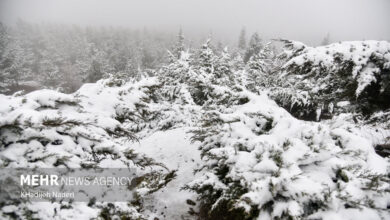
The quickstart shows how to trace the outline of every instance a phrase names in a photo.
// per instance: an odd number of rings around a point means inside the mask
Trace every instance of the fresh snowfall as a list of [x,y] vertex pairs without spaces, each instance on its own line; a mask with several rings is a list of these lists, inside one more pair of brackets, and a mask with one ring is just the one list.
[[0,219],[148,219],[152,220],[201,219],[262,219],[384,220],[390,218],[390,43],[385,41],[365,41],[341,42],[312,48],[296,41],[279,40],[280,50],[275,50],[274,43],[257,43],[255,38],[244,52],[231,52],[228,48],[216,49],[209,40],[198,49],[188,49],[181,45],[168,52],[169,61],[162,66],[130,76],[125,74],[107,74],[95,83],[86,83],[73,93],[66,93],[59,90],[43,89],[0,96],[0,168],[133,168],[139,177],[132,201],[114,202],[91,201],[87,202],[55,201],[39,202],[18,199],[3,201],[0,205]]

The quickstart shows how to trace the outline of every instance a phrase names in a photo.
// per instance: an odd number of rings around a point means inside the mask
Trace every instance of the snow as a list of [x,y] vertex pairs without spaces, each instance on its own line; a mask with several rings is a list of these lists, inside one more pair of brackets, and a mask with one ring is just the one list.
[[349,105],[351,103],[348,101],[341,101],[336,104],[338,107],[344,107]]
[[[319,65],[329,66],[334,65],[335,61],[335,57],[341,56],[342,59],[347,60],[352,60],[356,65],[354,72],[354,78],[360,70],[362,65],[364,65],[369,59],[372,53],[377,52],[383,54],[387,57],[390,49],[390,44],[385,41],[349,41],[345,42],[334,43],[329,45],[317,47],[308,47],[299,42],[293,42],[299,45],[299,48],[303,50],[304,55],[298,56],[284,65],[286,66],[290,65],[294,63],[301,66],[306,59],[310,59],[314,64]],[[297,48],[298,46],[294,47]]]
[[389,217],[387,216],[381,215],[376,212],[372,210],[369,210],[365,208],[362,208],[362,210],[352,209],[341,209],[335,212],[331,212],[327,211],[317,213],[310,216],[310,218],[317,219],[315,218],[320,218],[324,220],[345,220],[366,219],[385,219]]
[[378,75],[376,74],[380,73],[380,69],[376,67],[371,63],[370,62],[367,66],[362,69],[360,73],[360,77],[357,79],[358,85],[356,92],[356,96],[358,97],[366,87],[372,83],[374,83],[377,81],[375,75]]
[[192,217],[187,214],[190,206],[185,201],[189,199],[196,202],[196,194],[192,192],[183,190],[184,184],[191,181],[195,180],[200,174],[194,175],[193,171],[201,164],[200,153],[198,149],[198,145],[190,143],[190,134],[188,133],[189,129],[184,127],[163,132],[157,132],[148,137],[141,140],[135,148],[140,152],[144,153],[154,159],[163,163],[169,170],[176,170],[177,177],[167,184],[165,188],[151,195],[144,198],[146,214],[151,216],[152,220],[155,216],[160,219],[179,219],[188,218]]
[[[130,107],[131,111],[135,111],[135,104],[145,97],[145,88],[156,84],[152,78],[134,84],[130,83],[120,87],[111,87],[106,85],[107,80],[103,80],[95,84],[87,84],[77,92],[69,95],[49,90],[39,90],[23,96],[9,97],[1,95],[0,98],[4,104],[0,109],[0,125],[2,141],[0,160],[0,166],[11,168],[19,167],[32,168],[78,168],[88,164],[103,168],[114,168],[127,167],[136,169],[139,175],[143,175],[147,172],[163,177],[168,174],[169,170],[162,169],[158,163],[146,164],[150,170],[139,169],[144,160],[153,162],[153,159],[149,159],[141,153],[134,150],[132,140],[136,139],[121,123],[115,119],[117,113],[116,108],[121,105]],[[77,216],[83,219],[89,219],[97,216],[106,204],[98,204],[94,207],[87,207],[85,203],[71,203],[71,209],[55,213],[59,218],[73,218]],[[38,211],[37,217],[41,219],[52,219],[55,207],[59,203],[54,203],[49,206],[40,206],[35,203],[19,205],[14,213],[20,213],[25,208]],[[126,202],[126,206],[114,208],[133,216],[141,216],[135,207],[128,206]],[[149,193],[151,189],[148,184],[154,184],[152,182],[140,184],[143,188],[136,189],[137,193]],[[133,150],[133,160],[129,160],[126,155],[129,150]],[[155,180],[162,184],[167,180]]]
[[[73,94],[65,94],[50,90],[39,90],[25,95],[9,96],[0,95],[0,128],[1,134],[0,167],[36,167],[40,168],[67,167],[76,168],[88,164],[103,168],[126,167],[135,169],[138,175],[155,175],[151,182],[142,181],[134,191],[139,197],[139,206],[127,202],[101,203],[89,206],[85,203],[52,202],[17,204],[10,203],[0,208],[0,215],[12,213],[21,214],[24,209],[38,212],[33,217],[44,219],[97,218],[103,209],[110,207],[115,218],[124,214],[134,219],[197,219],[198,216],[190,215],[188,210],[199,211],[202,197],[210,199],[209,209],[218,209],[224,200],[229,200],[229,208],[242,209],[250,214],[254,206],[260,213],[255,218],[268,219],[283,218],[362,219],[385,219],[390,217],[387,208],[390,201],[388,176],[390,160],[377,155],[373,146],[390,136],[389,128],[355,122],[352,113],[340,114],[326,121],[319,121],[324,105],[318,108],[316,122],[298,120],[270,99],[268,91],[251,92],[239,84],[231,87],[225,78],[213,75],[218,68],[192,68],[190,54],[183,52],[181,58],[167,67],[156,77],[145,77],[138,81],[127,81],[110,78],[91,84],[86,84]],[[287,65],[301,65],[308,59],[317,65],[328,67],[335,63],[335,57],[354,61],[354,76],[358,83],[356,96],[362,94],[365,88],[376,80],[377,68],[373,63],[368,63],[368,56],[380,52],[387,60],[389,47],[387,42],[366,41],[362,43],[348,42],[321,47],[311,48],[299,43],[292,45],[305,53],[290,60]],[[193,89],[200,85],[204,86],[205,100],[203,104],[195,104]],[[302,108],[310,104],[307,100],[308,92],[301,91],[292,104]],[[214,55],[206,43],[203,55],[206,60]],[[341,108],[350,105],[350,101],[338,101],[334,105]],[[176,173],[172,179],[166,180],[172,170]],[[334,102],[328,105],[329,112],[333,112]],[[379,112],[374,117],[380,117],[387,113]],[[61,205],[69,205],[70,209],[61,209]],[[313,89],[320,91],[323,87],[319,86]]]
[[[218,130],[206,136],[202,146],[202,151],[207,152],[205,161],[209,170],[203,176],[210,176],[210,173],[214,173],[215,166],[229,165],[227,176],[233,180],[239,180],[241,187],[247,188],[248,192],[234,199],[238,200],[235,205],[246,209],[254,205],[260,208],[269,201],[274,201],[271,217],[281,216],[283,212],[296,217],[301,215],[306,204],[313,200],[324,200],[327,194],[332,197],[329,209],[338,210],[343,207],[344,201],[338,198],[353,195],[346,200],[357,201],[363,200],[374,193],[362,189],[362,185],[368,181],[363,175],[379,174],[387,175],[389,167],[388,161],[375,153],[371,141],[358,132],[353,124],[342,124],[336,125],[338,121],[328,121],[324,123],[319,123],[298,121],[278,106],[265,95],[255,96],[247,93],[250,101],[242,106],[234,106],[230,109],[226,109],[224,114],[215,114],[220,121],[210,126],[210,130]],[[216,190],[220,190],[224,192],[221,197],[229,197],[229,184],[227,183],[221,185],[219,181],[199,183],[196,179],[190,186],[199,188],[199,184],[204,187],[211,186]],[[335,184],[334,179],[338,172],[342,172],[351,180]],[[260,126],[261,130],[265,130],[260,136],[258,130],[250,129],[256,124],[265,123],[270,120],[272,121],[270,129],[265,126]],[[387,199],[379,193],[374,198],[378,200]],[[382,189],[388,188],[390,184],[382,182]],[[385,209],[387,205],[379,204],[380,209]],[[283,195],[283,199],[278,199],[277,194]],[[341,183],[343,190],[339,189]]]
[[291,58],[284,64],[283,68],[287,69],[294,66],[302,67],[306,64],[310,63],[311,67],[310,71],[319,74],[329,73],[334,74],[335,71],[345,67],[345,65],[352,65],[352,70],[351,74],[352,78],[358,82],[358,86],[355,92],[357,98],[365,89],[369,85],[375,82],[377,78],[381,73],[379,67],[379,63],[375,61],[381,59],[384,63],[382,68],[389,69],[390,57],[390,43],[386,41],[378,41],[368,40],[366,41],[351,41],[335,43],[329,45],[316,47],[308,47],[299,42],[292,42],[292,51],[299,51],[298,54],[293,54],[286,51],[286,55]]
[[[150,218],[172,219],[193,218],[188,212],[189,208],[198,209],[198,196],[194,191],[183,190],[186,186],[199,187],[209,185],[213,188],[224,191],[231,187],[214,174],[212,167],[226,163],[230,167],[226,177],[239,182],[248,190],[237,199],[236,207],[241,207],[248,211],[255,205],[260,208],[269,201],[275,201],[269,217],[273,218],[288,215],[297,217],[304,213],[304,205],[312,199],[323,200],[327,194],[330,198],[328,212],[319,211],[312,215],[328,218],[341,216],[345,214],[340,196],[349,196],[351,200],[358,201],[368,197],[375,198],[375,205],[383,209],[387,205],[386,198],[374,192],[367,192],[361,188],[366,183],[365,172],[386,175],[389,168],[389,162],[376,154],[372,146],[374,140],[363,130],[339,117],[329,121],[318,123],[300,121],[294,118],[285,110],[281,108],[264,93],[257,95],[245,90],[236,94],[233,98],[248,98],[249,102],[200,110],[190,102],[184,105],[174,102],[170,106],[165,102],[159,103],[147,102],[150,95],[147,88],[159,84],[154,77],[136,82],[130,82],[118,87],[107,86],[107,81],[84,85],[76,94],[67,95],[48,90],[41,90],[22,96],[14,97],[0,96],[6,106],[1,108],[1,125],[17,123],[24,128],[22,136],[5,135],[7,141],[32,137],[38,135],[49,139],[47,145],[43,145],[39,140],[32,140],[28,143],[14,143],[1,151],[2,165],[7,161],[8,167],[53,167],[59,157],[68,158],[65,162],[67,166],[78,167],[92,157],[92,152],[108,152],[119,156],[117,160],[109,157],[103,158],[96,164],[100,167],[124,167],[127,160],[122,154],[128,149],[152,159],[162,166],[151,166],[139,172],[159,171],[163,173],[175,170],[176,177],[161,189],[150,194],[147,187],[138,188],[138,193],[142,196],[143,210],[138,212],[134,208],[115,203],[121,210],[129,210],[135,215],[141,215]],[[117,127],[131,127],[134,122],[130,121],[119,122],[115,119],[119,113],[133,113],[140,110],[136,106],[141,104],[150,112],[159,111],[160,117],[157,121],[149,121],[143,130],[138,131],[139,142],[124,142],[122,137],[114,138],[106,133],[109,131],[114,132]],[[206,136],[203,142],[191,142],[192,132],[200,125],[194,122],[210,114],[219,119],[218,132]],[[81,203],[74,204],[72,210],[64,210],[56,214],[64,218],[78,217],[89,218],[98,215],[97,208],[86,207]],[[52,209],[35,204],[29,204],[29,209],[41,210],[40,218],[50,218]],[[216,85],[213,94],[223,97],[231,92],[228,88]],[[375,219],[381,214],[367,208],[361,211],[363,216],[369,216]],[[350,181],[334,183],[338,171],[343,173]],[[57,132],[64,129],[70,134],[80,136],[78,142],[74,142],[73,136],[64,136]],[[59,120],[61,125],[45,127],[43,122]],[[173,123],[169,130],[159,130],[163,124]],[[13,206],[6,206],[2,213],[15,211]],[[390,184],[381,183],[379,190],[385,190]],[[191,98],[186,92],[187,87],[182,87],[182,95]],[[281,193],[286,199],[280,200],[274,196]],[[204,170],[194,174],[194,171],[206,165]],[[66,122],[82,124],[69,127]],[[187,204],[188,200],[197,202],[195,206]],[[61,140],[61,145],[55,145],[54,140]],[[339,103],[335,105],[342,106],[349,103]],[[59,204],[50,204],[52,208]],[[95,145],[92,150],[91,143]]]

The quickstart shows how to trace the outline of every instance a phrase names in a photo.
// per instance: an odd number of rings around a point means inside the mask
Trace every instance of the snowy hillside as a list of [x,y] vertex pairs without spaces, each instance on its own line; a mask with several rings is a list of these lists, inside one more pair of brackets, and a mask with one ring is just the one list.
[[[198,56],[182,51],[181,56],[159,70],[156,77],[146,76],[139,80],[131,80],[114,76],[84,85],[73,94],[65,94],[51,90],[39,90],[24,95],[0,96],[0,168],[32,167],[37,168],[86,168],[90,167],[111,168],[125,167],[134,169],[141,178],[136,184],[134,200],[125,202],[67,202],[61,201],[40,203],[18,200],[9,200],[0,205],[0,217],[7,219],[71,219],[270,219],[390,219],[390,158],[377,155],[374,147],[389,140],[390,130],[387,123],[379,120],[373,122],[355,121],[356,112],[340,111],[331,118],[317,122],[298,120],[272,99],[277,99],[277,85],[271,80],[259,87],[255,80],[265,81],[276,65],[269,60],[276,58],[265,47],[250,62],[251,66],[237,65],[239,58],[230,56],[226,50],[220,54],[213,53],[208,42],[202,47]],[[352,93],[357,97],[363,96],[369,85],[377,80],[369,77],[378,73],[382,82],[386,83],[389,66],[389,43],[385,42],[344,43],[351,48],[361,44],[370,49],[346,50],[352,57],[342,56],[340,63],[333,57],[345,51],[337,44],[316,48],[307,48],[303,45],[290,55],[278,76],[283,78],[290,67],[299,75],[308,65],[321,66],[321,72],[304,72],[308,81],[321,83],[319,90],[330,81],[311,78],[313,73],[321,79],[334,76],[329,71],[338,71],[338,64],[351,60],[356,61],[351,68],[351,76],[359,83]],[[383,116],[386,107],[374,112],[370,119]],[[368,56],[379,53],[380,60],[372,63]],[[387,84],[380,90],[387,94],[389,90]],[[287,87],[279,87],[280,91],[286,91]],[[368,58],[361,61],[357,56]],[[335,105],[341,101],[336,98]]]

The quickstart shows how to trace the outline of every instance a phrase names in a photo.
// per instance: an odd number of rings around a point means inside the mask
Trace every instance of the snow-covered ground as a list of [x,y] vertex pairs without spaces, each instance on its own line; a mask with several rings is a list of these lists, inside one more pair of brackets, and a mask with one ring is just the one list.
[[187,204],[187,200],[197,201],[196,200],[197,195],[193,192],[181,189],[187,183],[193,181],[199,176],[199,173],[194,174],[194,170],[198,168],[201,162],[200,153],[198,144],[191,144],[190,139],[189,128],[184,127],[164,132],[159,131],[141,140],[135,147],[140,152],[144,153],[150,157],[165,164],[170,170],[176,170],[176,178],[167,184],[166,187],[149,196],[144,198],[145,204],[145,214],[150,215],[150,218],[158,217],[160,219],[188,219],[193,218],[188,213],[190,207],[196,208],[195,206]]

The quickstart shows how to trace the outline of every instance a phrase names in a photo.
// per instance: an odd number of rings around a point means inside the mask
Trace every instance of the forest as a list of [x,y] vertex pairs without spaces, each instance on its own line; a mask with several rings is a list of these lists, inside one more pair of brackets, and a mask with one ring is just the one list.
[[0,168],[132,168],[139,177],[133,189],[134,197],[128,201],[96,201],[82,202],[62,200],[35,202],[12,197],[6,190],[1,190],[0,211],[0,218],[11,219],[232,219],[390,219],[390,42],[371,40],[330,42],[328,35],[319,46],[310,46],[298,41],[286,39],[263,39],[260,32],[247,33],[244,27],[238,34],[236,45],[225,45],[213,37],[189,39],[181,28],[174,34],[144,29],[140,30],[114,27],[83,27],[75,25],[35,24],[20,20],[13,26],[0,23]]

